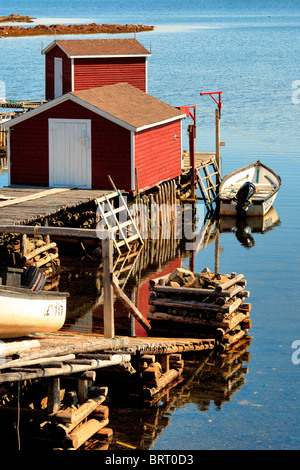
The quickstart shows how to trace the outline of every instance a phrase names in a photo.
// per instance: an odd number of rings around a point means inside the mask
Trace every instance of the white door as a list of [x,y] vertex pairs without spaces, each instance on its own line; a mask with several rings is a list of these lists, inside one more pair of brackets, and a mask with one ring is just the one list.
[[54,98],[56,98],[62,95],[63,94],[62,83],[63,74],[62,67],[62,58],[54,58]]
[[49,187],[75,187],[88,189],[91,188],[91,120],[69,119],[49,119]]

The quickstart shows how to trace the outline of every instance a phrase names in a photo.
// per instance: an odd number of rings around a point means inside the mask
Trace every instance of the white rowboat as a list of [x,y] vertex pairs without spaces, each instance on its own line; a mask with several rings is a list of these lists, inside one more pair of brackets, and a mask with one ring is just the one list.
[[69,295],[68,293],[63,293],[47,291],[43,291],[35,292],[27,288],[6,286],[0,286],[0,338],[9,338],[25,336],[34,333],[50,333],[55,332],[63,326],[66,316],[66,300]]
[[[220,192],[220,215],[235,215],[244,213],[248,216],[263,216],[271,209],[281,185],[281,178],[272,170],[259,161],[251,164],[237,170],[225,176],[220,185],[219,194]],[[246,195],[249,188],[249,196],[244,196]]]

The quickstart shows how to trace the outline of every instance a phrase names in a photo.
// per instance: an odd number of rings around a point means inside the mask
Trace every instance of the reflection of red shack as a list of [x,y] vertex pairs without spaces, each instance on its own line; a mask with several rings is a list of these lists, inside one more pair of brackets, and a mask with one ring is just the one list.
[[[163,270],[155,272],[151,274],[146,278],[142,282],[138,289],[138,298],[137,307],[143,316],[143,317],[147,318],[147,316],[149,309],[148,298],[149,300],[149,281],[158,277],[161,277],[169,274],[177,268],[182,267],[182,258],[178,257],[171,261],[165,265]],[[135,320],[135,335],[143,337],[148,335],[143,327],[139,322]]]

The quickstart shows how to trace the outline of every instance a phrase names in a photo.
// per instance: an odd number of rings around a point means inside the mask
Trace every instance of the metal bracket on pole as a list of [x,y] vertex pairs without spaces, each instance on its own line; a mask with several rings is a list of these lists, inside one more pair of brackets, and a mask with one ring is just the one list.
[[[223,91],[218,91],[216,92],[212,92],[200,93],[200,96],[207,95],[211,96],[211,98],[215,101],[218,106],[219,110],[221,110],[222,106],[221,96],[222,92]],[[213,95],[214,95],[217,94],[218,96],[218,101],[215,99]]]
[[[195,126],[196,124],[196,106],[181,106],[177,108],[180,109],[178,110],[185,112],[187,116],[187,117],[191,117],[193,119]],[[193,113],[192,111],[193,109]]]

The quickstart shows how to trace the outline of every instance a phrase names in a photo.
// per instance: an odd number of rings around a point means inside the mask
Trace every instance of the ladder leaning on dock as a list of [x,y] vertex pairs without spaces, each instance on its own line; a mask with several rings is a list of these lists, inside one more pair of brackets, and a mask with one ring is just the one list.
[[[128,253],[131,249],[129,244],[137,239],[143,245],[143,240],[124,198],[121,193],[117,191],[120,203],[119,207],[114,207],[114,206],[111,200],[116,196],[116,192],[100,198],[95,200],[99,208],[98,215],[100,215],[100,223],[104,224],[104,228],[117,235],[117,231],[119,240],[114,235],[113,239],[114,245],[119,255],[122,255],[121,247],[125,247]],[[125,212],[125,218],[122,217],[122,221],[118,219],[117,214],[120,214]],[[128,232],[130,229],[130,235]]]
[[[221,174],[215,158],[212,158],[208,161],[203,162],[196,166],[195,170],[196,176],[196,181],[201,193],[202,197],[204,201],[205,205],[211,205],[216,199],[218,195],[218,186],[221,179]],[[211,174],[208,167],[212,167],[212,172]]]

